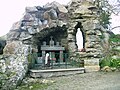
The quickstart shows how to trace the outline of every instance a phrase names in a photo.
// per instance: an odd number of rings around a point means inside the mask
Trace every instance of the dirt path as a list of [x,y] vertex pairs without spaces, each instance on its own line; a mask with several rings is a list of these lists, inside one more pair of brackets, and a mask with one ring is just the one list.
[[47,87],[49,88],[45,89],[46,90],[120,90],[120,72],[93,72],[93,73],[77,74],[78,75],[67,76],[57,77],[50,78],[48,79],[52,80],[56,82],[51,85]]

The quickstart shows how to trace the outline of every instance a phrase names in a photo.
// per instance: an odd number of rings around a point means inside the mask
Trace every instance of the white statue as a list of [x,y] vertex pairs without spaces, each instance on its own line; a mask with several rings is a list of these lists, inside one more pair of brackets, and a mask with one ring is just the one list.
[[48,64],[49,57],[49,53],[46,53],[45,58],[45,64]]
[[83,42],[84,44],[83,40],[83,36],[81,31],[79,27],[77,30],[76,36],[76,40],[77,42],[76,43],[78,47],[78,49],[80,52],[83,48]]

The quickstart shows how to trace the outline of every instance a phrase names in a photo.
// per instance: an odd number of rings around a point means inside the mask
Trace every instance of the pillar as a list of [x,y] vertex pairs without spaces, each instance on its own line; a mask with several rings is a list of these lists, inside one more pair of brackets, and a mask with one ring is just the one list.
[[69,27],[67,31],[68,35],[67,40],[68,38],[68,44],[69,52],[73,52],[77,51],[76,39],[75,30],[76,32],[75,27],[77,24],[77,22],[70,22],[69,25]]
[[45,58],[45,53],[47,52],[43,51],[42,50],[42,55],[43,61]]
[[60,51],[60,56],[59,59],[60,57],[60,62],[63,62],[63,51]]

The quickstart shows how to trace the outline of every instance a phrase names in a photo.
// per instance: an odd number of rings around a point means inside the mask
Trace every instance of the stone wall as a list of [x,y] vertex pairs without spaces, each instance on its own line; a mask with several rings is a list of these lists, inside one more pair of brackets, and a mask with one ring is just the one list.
[[[79,61],[80,60],[84,60],[84,66],[86,70],[86,72],[92,71],[96,71],[100,70],[99,63],[100,59],[103,57],[104,53],[103,54],[104,48],[105,46],[107,51],[108,48],[109,50],[109,42],[108,44],[109,37],[109,33],[100,25],[99,20],[98,10],[97,7],[94,6],[92,2],[86,1],[81,1],[77,0],[72,2],[71,2],[68,7],[68,9],[70,16],[71,19],[68,20],[70,20],[68,26],[69,24],[68,33],[68,46],[69,50],[71,53],[70,58],[73,60]],[[75,36],[76,30],[76,28],[80,28],[84,34],[84,38],[85,52],[78,52],[77,49]]]

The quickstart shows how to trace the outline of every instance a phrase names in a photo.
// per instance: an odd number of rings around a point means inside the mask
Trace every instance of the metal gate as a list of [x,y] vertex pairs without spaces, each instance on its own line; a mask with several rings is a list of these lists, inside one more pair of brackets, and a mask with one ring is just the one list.
[[72,68],[76,68],[84,66],[83,65],[81,61],[71,60],[69,58],[69,54],[67,53],[63,53],[63,60],[60,60],[59,56],[60,58],[59,53],[50,53],[50,54],[48,58],[47,64],[45,63],[46,57],[42,57],[42,53],[32,53],[34,54],[30,54],[29,56],[31,59],[31,64],[33,69],[61,69]]

